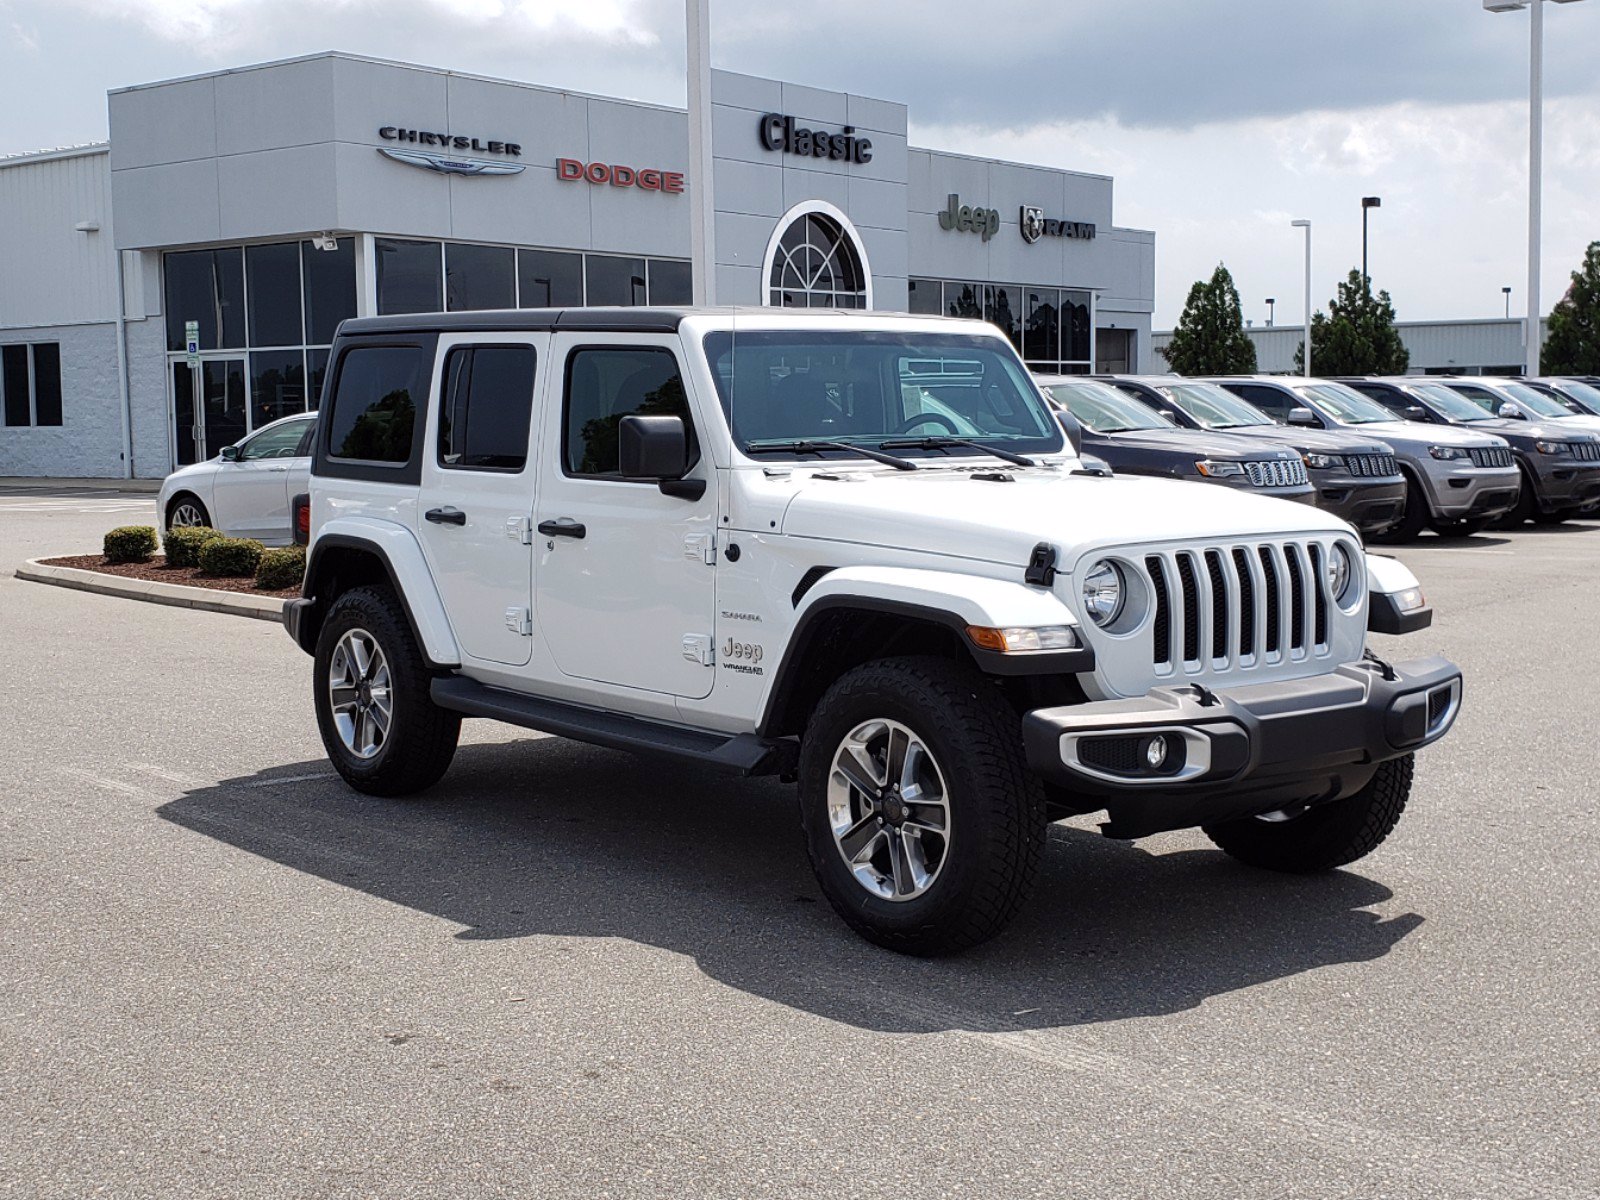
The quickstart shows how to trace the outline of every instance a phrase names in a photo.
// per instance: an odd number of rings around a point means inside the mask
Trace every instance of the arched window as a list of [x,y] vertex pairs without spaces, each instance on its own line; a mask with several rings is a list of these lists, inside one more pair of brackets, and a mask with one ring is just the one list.
[[779,307],[868,308],[870,300],[867,275],[856,240],[841,221],[827,212],[811,210],[796,214],[769,249],[769,305]]

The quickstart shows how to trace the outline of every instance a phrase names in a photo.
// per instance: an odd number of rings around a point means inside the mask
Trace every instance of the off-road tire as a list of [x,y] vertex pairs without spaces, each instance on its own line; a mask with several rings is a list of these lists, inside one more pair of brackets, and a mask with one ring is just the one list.
[[[834,683],[816,705],[802,740],[799,776],[801,820],[809,855],[821,889],[838,915],[864,938],[886,948],[911,955],[940,956],[962,951],[997,935],[1025,902],[1036,878],[1047,829],[1043,786],[1026,767],[1019,718],[990,680],[969,666],[932,656],[878,660],[853,669]],[[874,895],[858,882],[844,862],[828,818],[827,784],[840,743],[857,727],[876,718],[901,722],[923,740],[944,775],[951,835],[942,868],[925,893],[897,902]]]
[[1472,518],[1453,522],[1436,524],[1432,527],[1439,537],[1449,539],[1462,539],[1476,535],[1489,526],[1490,518]]
[[[349,786],[369,795],[396,797],[419,793],[439,781],[451,763],[459,737],[461,717],[434,704],[430,695],[431,677],[405,613],[395,593],[387,586],[369,586],[346,591],[333,602],[320,631],[314,656],[313,685],[318,728],[331,763]],[[389,732],[374,757],[364,760],[346,748],[334,723],[328,682],[332,657],[341,637],[351,629],[363,629],[376,640],[388,662],[391,682],[392,712]]]
[[1241,862],[1260,868],[1291,873],[1319,873],[1341,867],[1362,858],[1381,844],[1396,826],[1408,801],[1414,772],[1414,755],[1408,755],[1382,763],[1366,786],[1346,799],[1315,806],[1289,821],[1271,822],[1252,817],[1203,827],[1206,834],[1220,849]]

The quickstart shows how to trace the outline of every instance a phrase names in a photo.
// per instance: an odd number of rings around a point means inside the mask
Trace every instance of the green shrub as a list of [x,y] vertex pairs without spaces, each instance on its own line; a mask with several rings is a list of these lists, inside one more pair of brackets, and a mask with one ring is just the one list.
[[209,542],[226,536],[220,532],[207,526],[169,528],[164,537],[163,542],[167,564],[173,567],[191,568],[197,566],[200,549]]
[[157,548],[157,534],[154,527],[144,526],[117,527],[106,534],[103,541],[103,553],[108,563],[141,563],[149,560]]
[[198,555],[198,565],[202,574],[217,577],[253,577],[264,552],[264,546],[256,540],[220,537],[209,541],[200,548]]
[[296,546],[282,548],[268,549],[261,556],[255,579],[255,587],[264,590],[282,590],[299,587],[303,579],[306,561],[305,548]]

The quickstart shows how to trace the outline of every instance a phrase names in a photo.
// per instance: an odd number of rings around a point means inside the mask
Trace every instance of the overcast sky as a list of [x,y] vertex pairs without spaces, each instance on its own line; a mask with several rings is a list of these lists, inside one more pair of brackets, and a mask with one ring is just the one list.
[[[1360,196],[1383,196],[1371,224],[1372,276],[1393,294],[1400,319],[1491,317],[1503,313],[1502,285],[1513,285],[1513,314],[1525,304],[1528,14],[1488,15],[1478,0],[1035,0],[816,0],[780,5],[754,0],[713,0],[713,56],[716,66],[907,102],[916,144],[1115,175],[1117,223],[1157,231],[1157,329],[1174,322],[1190,284],[1222,260],[1235,273],[1249,318],[1265,320],[1264,297],[1277,296],[1282,324],[1301,319],[1301,234],[1287,223],[1296,216],[1315,221],[1314,297],[1321,306],[1360,256]],[[0,153],[103,139],[107,88],[332,48],[660,103],[683,104],[683,4],[668,0],[0,0]],[[1589,240],[1600,238],[1600,0],[1547,6],[1544,306],[1556,302]]]

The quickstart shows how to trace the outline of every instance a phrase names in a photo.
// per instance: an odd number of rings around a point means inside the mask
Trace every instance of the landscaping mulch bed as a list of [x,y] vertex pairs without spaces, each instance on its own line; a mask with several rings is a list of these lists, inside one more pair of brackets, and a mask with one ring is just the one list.
[[83,569],[120,577],[148,580],[258,596],[292,599],[300,596],[300,589],[272,590],[257,589],[252,578],[219,578],[202,575],[197,568],[170,568],[159,554],[146,563],[108,564],[103,555],[91,554],[39,560],[46,565]]

